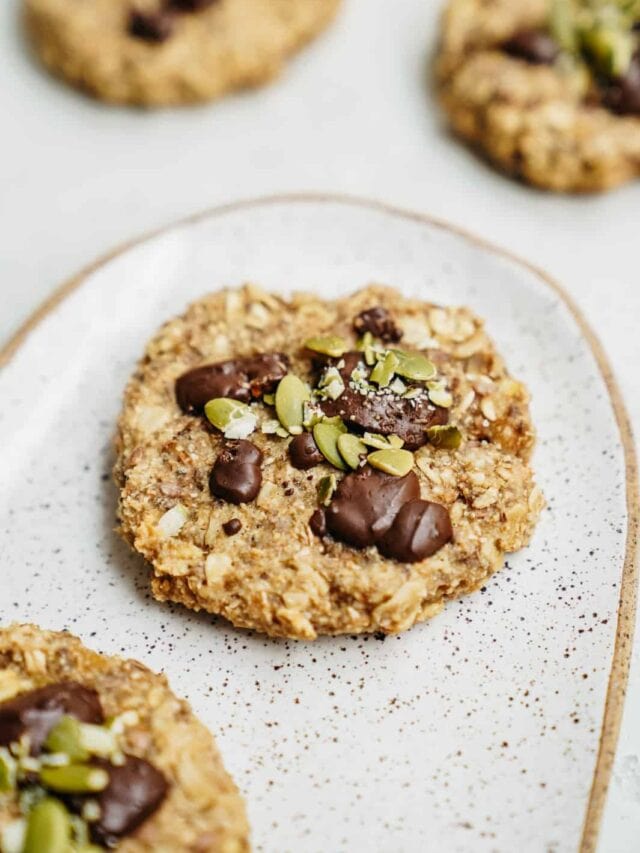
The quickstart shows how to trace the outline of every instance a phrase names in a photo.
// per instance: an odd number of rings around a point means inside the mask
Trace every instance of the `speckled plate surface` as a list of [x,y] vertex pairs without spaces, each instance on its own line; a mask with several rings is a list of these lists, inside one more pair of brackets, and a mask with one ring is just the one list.
[[[226,764],[247,796],[256,849],[270,853],[386,853],[434,851],[572,851],[591,848],[608,776],[608,756],[614,744],[629,649],[617,629],[619,605],[627,621],[632,558],[627,546],[628,520],[624,442],[615,417],[624,417],[596,346],[560,292],[535,271],[442,225],[374,206],[329,199],[287,199],[233,206],[178,225],[99,262],[42,311],[30,332],[7,350],[0,378],[0,487],[1,621],[31,620],[51,628],[70,628],[95,648],[137,657],[168,673],[175,691],[188,697],[199,715],[217,733]],[[312,289],[332,297],[375,280],[431,300],[466,304],[484,317],[512,371],[529,384],[540,440],[533,462],[549,503],[530,549],[513,556],[483,592],[450,604],[442,616],[397,638],[327,638],[312,644],[275,641],[233,629],[221,620],[152,602],[147,594],[146,567],[113,533],[115,494],[110,478],[114,426],[123,387],[147,339],[160,323],[206,291],[249,279],[275,290]],[[609,704],[603,748],[599,746],[608,689]]]

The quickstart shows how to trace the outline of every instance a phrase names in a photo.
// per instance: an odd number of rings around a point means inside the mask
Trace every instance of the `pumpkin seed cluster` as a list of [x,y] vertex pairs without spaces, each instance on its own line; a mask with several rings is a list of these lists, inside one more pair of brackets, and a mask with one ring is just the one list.
[[[0,797],[18,795],[21,815],[7,826],[0,835],[0,850],[4,853],[96,853],[105,849],[90,842],[90,823],[100,818],[100,808],[90,795],[105,791],[111,778],[106,770],[90,763],[93,758],[108,759],[114,766],[125,762],[125,756],[120,747],[120,735],[125,726],[138,721],[134,712],[128,712],[101,725],[80,722],[75,717],[66,715],[51,729],[38,756],[31,756],[29,739],[26,735],[8,747],[0,747]],[[86,797],[80,816],[69,812],[62,799],[74,795]]]
[[574,64],[588,74],[607,79],[624,77],[628,70],[635,52],[640,48],[640,41],[636,27],[640,20],[640,0],[552,0],[550,23],[551,33],[566,57],[570,57]]
[[[335,469],[345,472],[357,469],[366,464],[391,475],[403,477],[414,467],[414,454],[403,447],[404,441],[396,435],[387,436],[366,432],[362,435],[351,432],[340,416],[329,417],[324,414],[320,404],[326,400],[337,401],[345,391],[345,379],[341,373],[344,363],[341,359],[354,347],[346,340],[336,335],[312,337],[303,342],[304,349],[314,354],[331,360],[322,372],[315,387],[293,373],[289,373],[280,380],[274,394],[263,394],[262,402],[275,410],[275,417],[268,417],[260,423],[255,409],[249,404],[228,398],[213,399],[205,405],[205,414],[210,423],[230,439],[245,439],[259,428],[263,434],[286,438],[310,431],[322,456]],[[430,402],[437,407],[450,408],[453,402],[451,394],[433,363],[422,353],[387,347],[367,331],[357,340],[356,349],[362,356],[362,360],[347,379],[349,385],[363,395],[384,395],[410,400],[426,393]],[[456,450],[463,436],[455,425],[431,426],[425,434],[434,447]],[[319,497],[321,503],[327,503],[336,486],[335,476],[321,479]]]

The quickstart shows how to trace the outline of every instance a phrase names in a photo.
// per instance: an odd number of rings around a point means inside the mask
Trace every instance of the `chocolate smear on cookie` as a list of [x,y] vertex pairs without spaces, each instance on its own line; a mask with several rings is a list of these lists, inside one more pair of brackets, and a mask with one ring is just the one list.
[[201,413],[206,403],[215,398],[228,398],[247,403],[259,398],[265,393],[272,392],[287,372],[289,362],[287,356],[281,353],[265,353],[197,367],[183,374],[177,379],[175,387],[176,399],[182,411],[189,414]]
[[355,319],[353,325],[356,332],[361,335],[369,331],[374,337],[379,338],[385,342],[396,342],[400,341],[402,337],[402,333],[395,324],[388,310],[381,306],[377,306],[360,312]]
[[252,442],[245,440],[228,442],[216,460],[210,476],[210,489],[214,495],[230,503],[239,504],[253,501],[258,495],[262,482],[262,475],[261,466],[263,459],[263,454]]
[[559,55],[559,46],[552,36],[543,30],[527,29],[516,33],[503,44],[503,50],[511,56],[533,64],[552,64]]
[[376,542],[378,550],[385,556],[402,562],[411,563],[420,561],[434,554],[452,539],[453,534],[450,517],[446,508],[439,504],[423,500],[411,500],[402,506],[386,534]]
[[5,746],[18,741],[24,735],[28,735],[31,755],[39,754],[50,731],[64,715],[70,715],[82,722],[100,724],[105,721],[99,697],[96,691],[75,682],[69,681],[49,685],[20,695],[0,705],[0,745]]
[[128,30],[129,34],[139,39],[154,43],[161,43],[167,40],[174,32],[174,20],[171,14],[166,11],[152,12],[144,12],[133,8],[129,17]]
[[220,2],[220,0],[167,0],[167,4],[168,8],[183,12],[197,12],[205,9]]
[[407,449],[414,450],[427,443],[426,431],[429,427],[448,423],[448,409],[433,405],[425,388],[421,388],[415,397],[408,398],[397,395],[390,388],[378,389],[365,389],[351,379],[356,367],[366,380],[372,371],[364,362],[360,352],[347,352],[341,360],[332,359],[331,364],[337,367],[345,386],[344,392],[335,400],[328,399],[320,402],[320,408],[327,417],[339,416],[346,423],[362,430],[387,436],[395,435],[403,440]]

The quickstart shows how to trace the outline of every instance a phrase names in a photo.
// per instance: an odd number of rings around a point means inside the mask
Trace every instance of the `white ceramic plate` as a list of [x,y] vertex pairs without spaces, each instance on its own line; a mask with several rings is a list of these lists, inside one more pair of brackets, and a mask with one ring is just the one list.
[[[232,206],[173,227],[96,264],[44,311],[29,335],[22,335],[0,377],[0,487],[1,621],[30,620],[50,628],[70,628],[95,648],[130,655],[167,672],[174,687],[217,734],[227,764],[247,798],[256,849],[270,853],[448,853],[452,851],[573,851],[590,849],[608,777],[608,757],[616,737],[620,695],[611,689],[605,741],[595,773],[610,673],[624,681],[628,650],[620,636],[614,657],[618,610],[632,556],[625,551],[628,522],[624,449],[611,393],[583,323],[558,290],[532,269],[439,224],[371,205],[337,200],[297,198]],[[155,327],[207,291],[247,280],[275,290],[311,289],[331,298],[375,280],[429,300],[467,304],[484,317],[512,371],[530,385],[539,439],[534,466],[549,503],[530,549],[515,555],[482,592],[453,603],[436,620],[383,642],[371,637],[324,639],[313,644],[277,641],[235,630],[221,620],[153,602],[147,593],[146,566],[113,534],[115,493],[109,477],[114,427],[123,386]]]

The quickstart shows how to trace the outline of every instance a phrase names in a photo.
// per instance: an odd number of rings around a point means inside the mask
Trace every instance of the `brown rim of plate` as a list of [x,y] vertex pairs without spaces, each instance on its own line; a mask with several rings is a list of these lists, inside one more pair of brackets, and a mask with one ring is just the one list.
[[410,221],[429,225],[456,235],[479,247],[528,270],[559,296],[569,310],[590,347],[610,397],[621,438],[626,470],[626,498],[628,521],[624,563],[621,581],[615,642],[601,727],[598,752],[583,826],[579,853],[595,853],[608,788],[620,729],[633,647],[638,578],[637,552],[640,527],[637,460],[631,424],[616,379],[601,342],[572,298],[561,285],[541,269],[516,255],[443,220],[426,215],[405,210],[383,202],[341,194],[294,193],[249,199],[214,207],[146,233],[119,246],[99,258],[54,290],[26,320],[0,351],[0,369],[5,366],[39,323],[94,272],[130,249],[175,228],[206,219],[219,217],[239,210],[285,203],[335,203],[377,211]]

